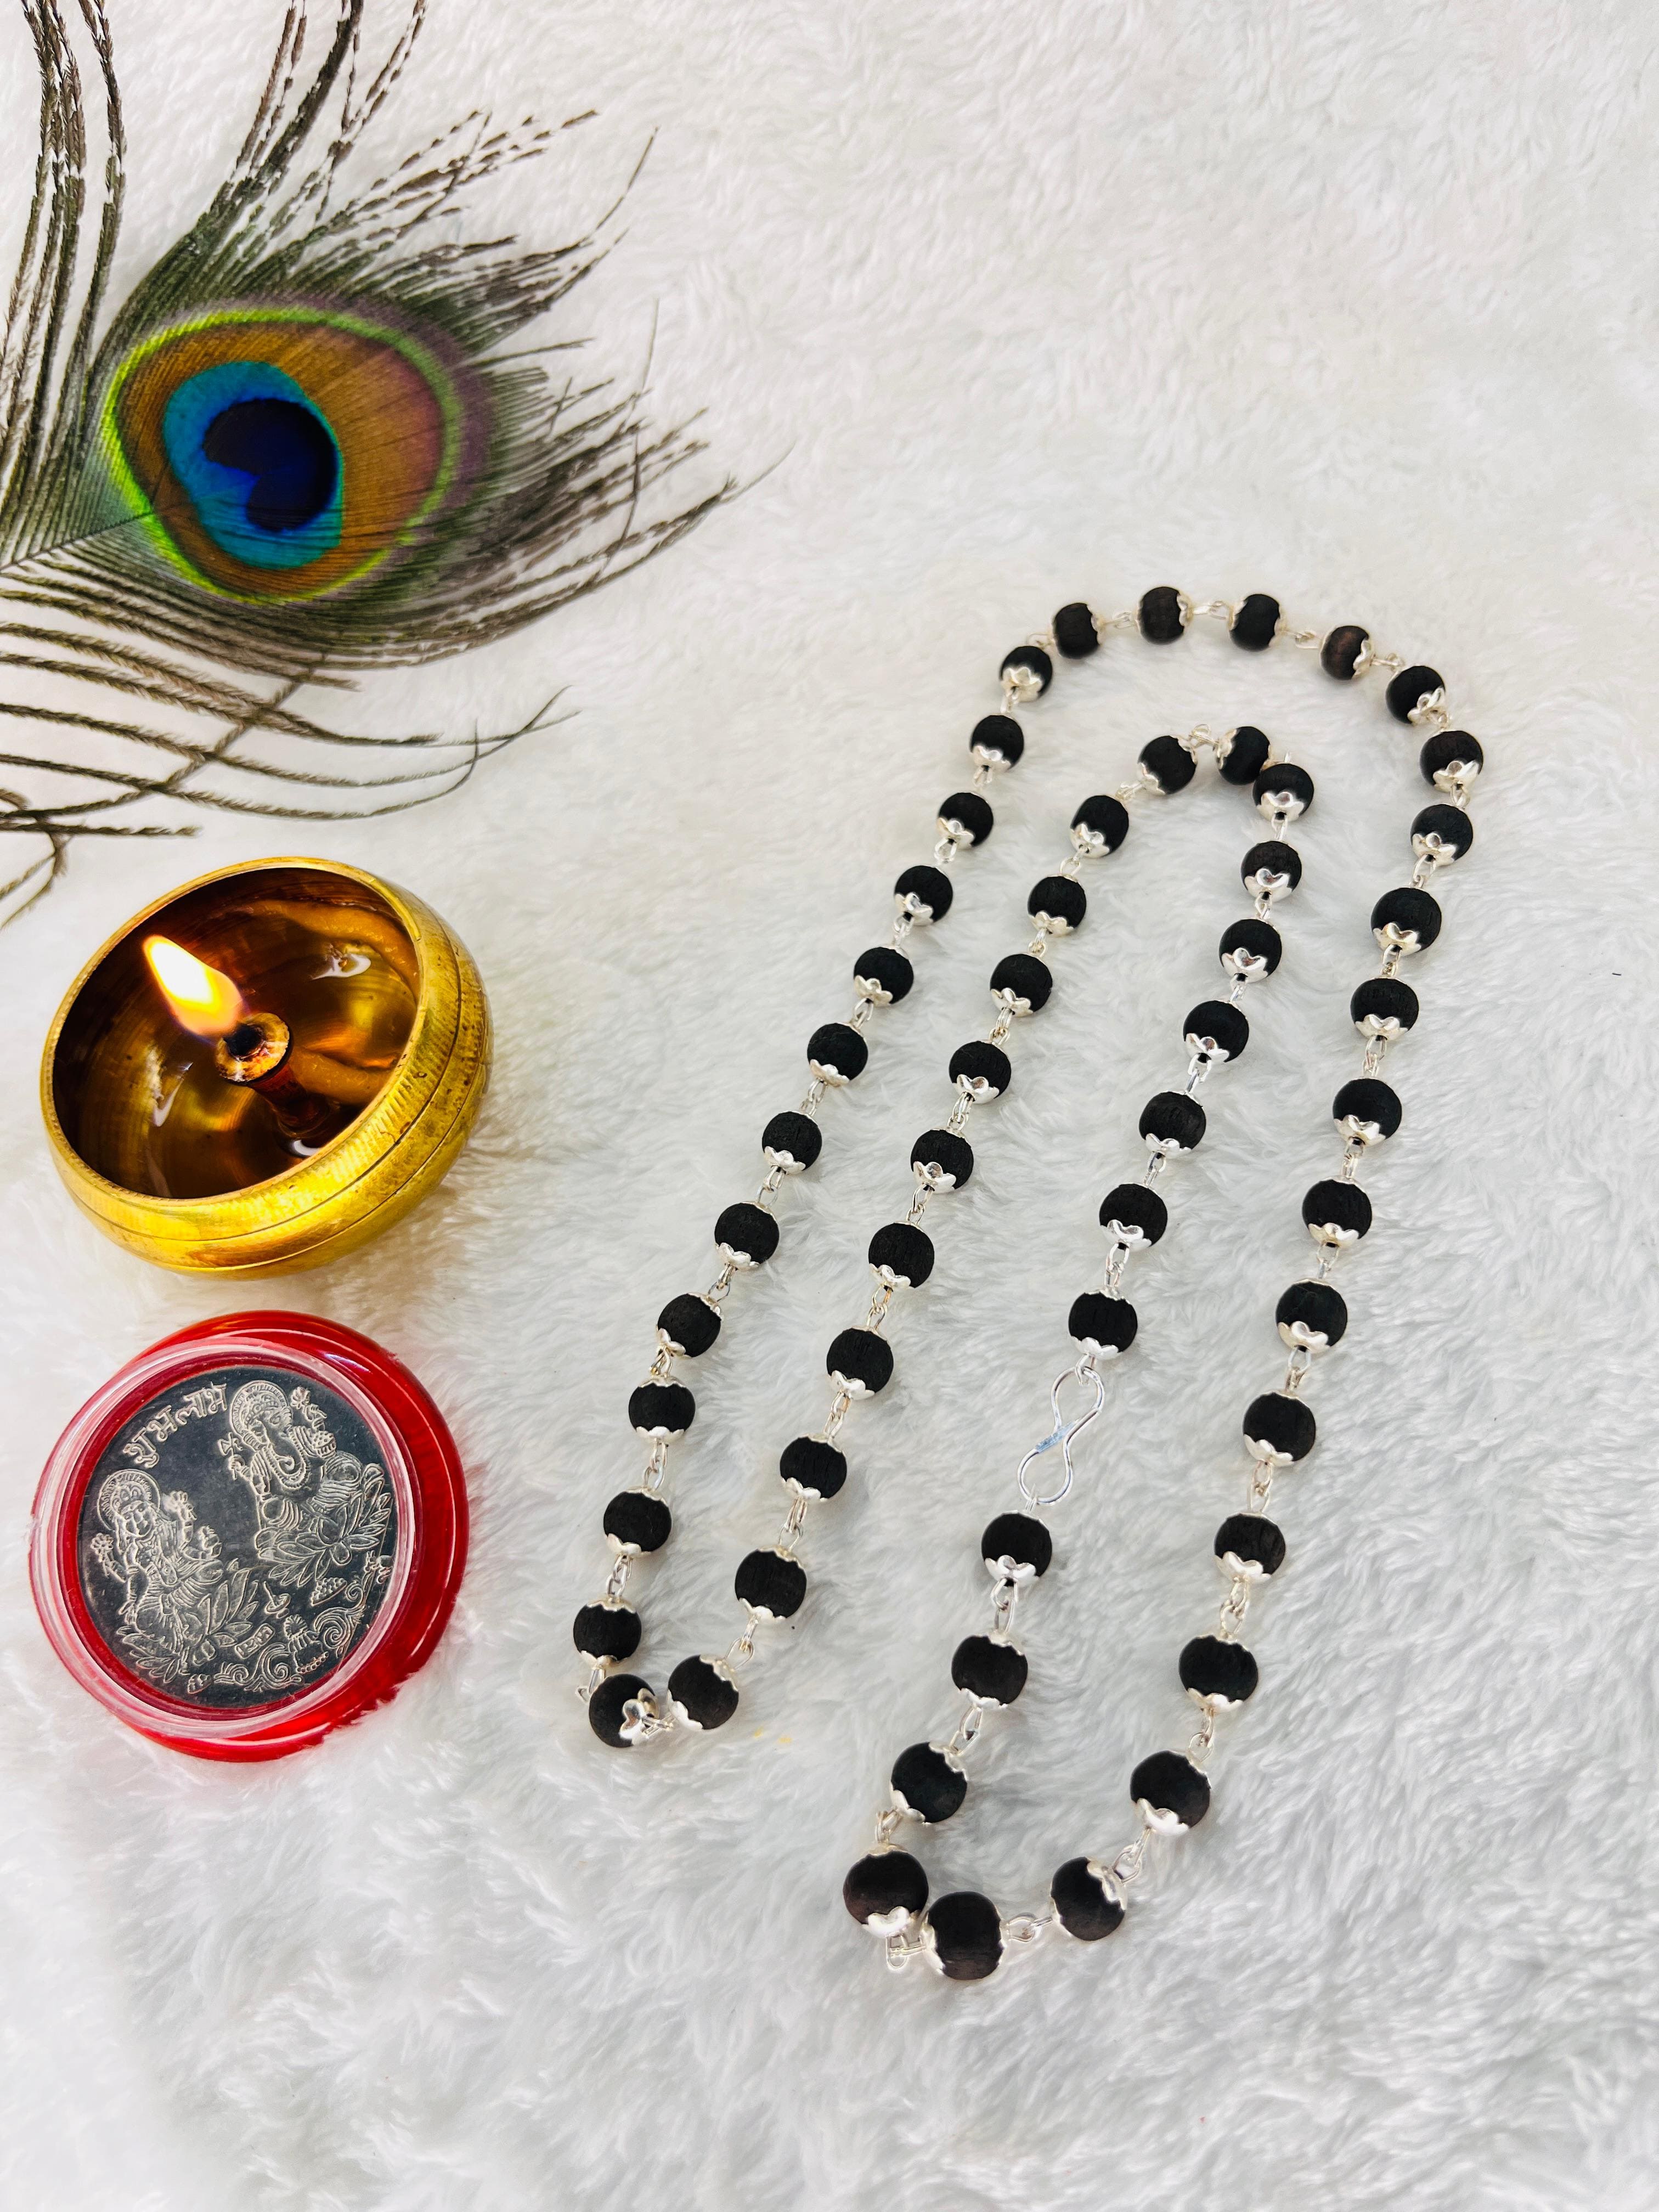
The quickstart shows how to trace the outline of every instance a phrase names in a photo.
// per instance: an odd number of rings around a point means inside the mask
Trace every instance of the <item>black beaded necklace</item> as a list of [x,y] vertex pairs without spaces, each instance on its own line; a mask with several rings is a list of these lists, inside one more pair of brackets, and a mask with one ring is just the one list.
[[[1327,1279],[1336,1257],[1369,1232],[1373,1209],[1354,1176],[1367,1151],[1399,1130],[1401,1102],[1377,1073],[1387,1050],[1416,1024],[1419,1000],[1396,970],[1438,937],[1442,909],[1426,885],[1471,848],[1468,800],[1484,760],[1478,740],[1450,726],[1440,675],[1376,649],[1364,629],[1294,629],[1267,594],[1196,604],[1166,586],[1109,617],[1074,603],[1000,664],[1001,708],[973,728],[971,783],[940,805],[933,860],[898,876],[890,938],[854,962],[855,1008],[814,1032],[807,1048],[811,1084],[798,1109],[773,1116],[762,1134],[768,1171],[753,1200],[727,1206],[714,1227],[721,1267],[707,1290],[672,1298],[658,1318],[658,1352],[629,1403],[629,1423],[648,1448],[640,1484],[613,1497],[603,1520],[614,1561],[601,1598],[577,1613],[574,1640],[589,1670],[579,1692],[601,1741],[628,1748],[677,1730],[701,1734],[730,1721],[762,1627],[792,1618],[806,1594],[797,1544],[810,1506],[842,1491],[848,1465],[837,1439],[853,1407],[886,1387],[895,1364],[884,1327],[896,1294],[927,1280],[935,1253],[921,1222],[932,1203],[972,1176],[969,1117],[1009,1088],[1011,1036],[1052,994],[1051,948],[1080,927],[1088,909],[1081,875],[1122,846],[1137,800],[1171,797],[1191,784],[1207,750],[1226,783],[1249,787],[1270,833],[1246,852],[1239,872],[1254,911],[1225,930],[1218,948],[1227,992],[1187,1015],[1185,1085],[1152,1097],[1139,1120],[1149,1160],[1142,1180],[1115,1188],[1099,1210],[1111,1243],[1102,1288],[1076,1298],[1067,1322],[1079,1353],[1052,1386],[1053,1426],[1017,1469],[1022,1508],[994,1517],[981,1540],[992,1583],[990,1627],[958,1644],[951,1670],[965,1706],[946,1738],[910,1746],[896,1761],[870,1852],[848,1872],[842,1893],[852,1917],[882,1937],[891,1967],[921,1957],[953,1980],[976,1980],[1055,1927],[1085,1942],[1115,1931],[1154,1839],[1182,1835],[1206,1816],[1217,1716],[1243,1705],[1257,1688],[1258,1666],[1241,1637],[1253,1595],[1284,1563],[1285,1537],[1266,1514],[1276,1470],[1307,1458],[1317,1429],[1301,1389],[1313,1361],[1346,1332],[1346,1304]],[[639,1648],[641,1620],[624,1595],[641,1559],[663,1549],[673,1526],[664,1490],[669,1448],[692,1426],[696,1402],[673,1367],[712,1348],[731,1289],[776,1251],[775,1198],[788,1178],[811,1167],[821,1152],[820,1106],[864,1072],[871,1022],[913,988],[910,938],[950,912],[956,860],[992,834],[988,785],[1021,759],[1025,735],[1015,712],[1049,690],[1055,654],[1079,660],[1126,628],[1159,645],[1181,638],[1194,617],[1220,619],[1240,649],[1260,653],[1281,638],[1318,653],[1323,671],[1339,682],[1384,672],[1389,714],[1426,731],[1420,771],[1442,796],[1412,822],[1412,881],[1382,895],[1370,917],[1382,964],[1353,994],[1350,1012],[1364,1044],[1360,1075],[1338,1091],[1332,1112],[1344,1146],[1340,1173],[1309,1189],[1301,1212],[1319,1253],[1312,1276],[1285,1291],[1274,1317],[1290,1355],[1283,1381],[1246,1408],[1242,1431],[1251,1468],[1243,1510],[1223,1522],[1213,1550],[1228,1583],[1214,1632],[1188,1643],[1178,1675],[1200,1717],[1183,1750],[1156,1752],[1135,1766],[1128,1790],[1139,1829],[1115,1855],[1070,1858],[1054,1874],[1045,1909],[1004,1918],[988,1898],[963,1890],[932,1900],[922,1865],[895,1840],[906,1824],[937,1825],[958,1811],[968,1792],[966,1761],[989,1713],[1012,1705],[1025,1686],[1028,1661],[1012,1637],[1016,1610],[1053,1561],[1046,1512],[1071,1489],[1073,1445],[1104,1406],[1103,1364],[1130,1348],[1139,1322],[1121,1287],[1126,1263],[1162,1238],[1169,1215],[1157,1186],[1170,1163],[1201,1142],[1207,1120],[1196,1094],[1216,1066],[1242,1054],[1250,1031],[1240,1000],[1279,966],[1283,940],[1270,915],[1301,880],[1302,860],[1284,833],[1313,805],[1314,782],[1253,726],[1156,737],[1141,750],[1133,781],[1085,799],[1072,817],[1069,854],[1026,901],[1036,935],[992,972],[993,1027],[951,1056],[954,1110],[910,1148],[914,1197],[903,1218],[878,1229],[868,1249],[875,1287],[862,1321],[835,1336],[825,1358],[832,1402],[823,1428],[784,1447],[780,1470],[791,1499],[777,1542],[746,1554],[734,1580],[745,1624],[724,1655],[688,1656],[670,1674],[665,1698],[622,1666]],[[1045,1462],[1056,1450],[1063,1473],[1045,1489]]]

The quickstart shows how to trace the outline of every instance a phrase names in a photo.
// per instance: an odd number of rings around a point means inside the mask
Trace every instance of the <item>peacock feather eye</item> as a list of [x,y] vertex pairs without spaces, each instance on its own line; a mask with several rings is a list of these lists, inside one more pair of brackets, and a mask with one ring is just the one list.
[[[550,698],[492,730],[471,725],[385,734],[347,702],[376,672],[418,667],[508,636],[654,556],[731,493],[729,482],[682,503],[656,495],[699,446],[682,429],[650,425],[640,389],[571,374],[568,297],[607,249],[610,214],[546,246],[465,230],[467,195],[543,155],[556,135],[529,117],[507,125],[470,112],[371,167],[364,134],[395,101],[429,4],[465,23],[470,0],[385,0],[386,26],[370,33],[368,0],[285,0],[270,68],[250,81],[251,129],[202,210],[114,302],[107,295],[121,239],[128,136],[105,0],[24,0],[40,86],[38,158],[0,173],[0,192],[27,190],[0,369],[0,568],[9,648],[0,655],[0,841],[2,926],[46,892],[82,841],[189,835],[179,805],[311,822],[389,812],[442,797],[503,747],[549,724]],[[138,127],[177,131],[176,118],[144,112]],[[212,0],[178,0],[209,27]]]
[[132,349],[113,374],[106,410],[106,447],[118,484],[155,544],[198,582],[243,600],[287,600],[331,592],[357,581],[402,547],[418,543],[459,484],[462,447],[483,442],[484,396],[475,378],[462,390],[456,368],[441,364],[433,346],[365,319],[319,310],[265,307],[208,313],[149,337]]

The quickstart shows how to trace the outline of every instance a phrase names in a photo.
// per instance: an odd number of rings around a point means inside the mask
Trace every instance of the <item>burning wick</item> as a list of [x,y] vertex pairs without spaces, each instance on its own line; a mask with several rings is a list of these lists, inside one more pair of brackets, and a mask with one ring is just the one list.
[[249,1009],[234,982],[172,940],[155,934],[144,939],[142,951],[176,1019],[192,1034],[214,1041],[214,1066],[224,1080],[255,1090],[267,1101],[283,1132],[296,1149],[315,1150],[343,1124],[338,1103],[319,1097],[300,1083],[289,1064],[292,1040],[289,1026],[274,1014]]

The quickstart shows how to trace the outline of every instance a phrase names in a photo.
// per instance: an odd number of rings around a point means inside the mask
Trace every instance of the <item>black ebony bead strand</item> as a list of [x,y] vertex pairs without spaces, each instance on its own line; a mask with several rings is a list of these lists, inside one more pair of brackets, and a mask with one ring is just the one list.
[[806,1048],[811,1085],[796,1109],[773,1115],[762,1133],[767,1172],[753,1199],[728,1206],[719,1217],[714,1235],[723,1264],[707,1289],[672,1298],[659,1316],[657,1347],[647,1372],[629,1398],[629,1423],[649,1449],[639,1486],[614,1498],[604,1520],[613,1562],[599,1601],[578,1609],[572,1638],[589,1672],[580,1691],[601,1740],[623,1747],[649,1733],[638,1700],[611,1694],[592,1705],[610,1669],[637,1650],[642,1632],[639,1612],[624,1602],[625,1586],[641,1559],[663,1547],[672,1533],[672,1515],[663,1497],[669,1450],[696,1419],[694,1395],[672,1375],[676,1359],[701,1358],[720,1335],[724,1306],[736,1279],[770,1260],[780,1240],[773,1207],[784,1181],[814,1166],[822,1151],[819,1111],[826,1094],[856,1081],[869,1062],[866,1032],[877,1012],[908,995],[915,974],[905,945],[915,931],[944,919],[953,902],[952,869],[962,853],[987,842],[995,822],[986,792],[997,776],[1014,768],[1024,753],[1025,735],[1012,710],[1048,688],[1010,654],[1001,671],[1003,714],[981,719],[969,739],[974,765],[967,786],[940,802],[931,862],[902,870],[894,885],[892,919],[886,943],[866,949],[854,963],[855,1003],[846,1020],[824,1024],[814,1031]]
[[[1312,1279],[1291,1285],[1274,1316],[1291,1357],[1284,1389],[1251,1405],[1243,1425],[1253,1468],[1248,1511],[1229,1516],[1216,1533],[1212,1551],[1230,1584],[1215,1634],[1194,1639],[1182,1652],[1178,1674],[1201,1718],[1184,1752],[1158,1752],[1135,1766],[1129,1787],[1141,1824],[1135,1839],[1106,1865],[1090,1857],[1066,1860],[1053,1875],[1047,1911],[1003,1923],[988,1899],[964,1892],[938,1900],[927,1923],[927,1876],[914,1857],[888,1847],[859,1863],[845,1886],[849,1911],[868,1920],[854,1896],[861,1880],[898,1869],[882,1887],[889,1966],[925,1952],[949,1978],[980,1978],[995,1970],[1011,1937],[1034,1942],[1051,1923],[1080,1941],[1097,1941],[1123,1923],[1127,1896],[1155,1836],[1183,1833],[1207,1814],[1211,1789],[1205,1766],[1218,1713],[1243,1705],[1257,1688],[1257,1664],[1239,1638],[1252,1589],[1278,1572],[1286,1555],[1284,1536],[1264,1512],[1273,1467],[1305,1457],[1316,1432],[1297,1393],[1309,1362],[1346,1333],[1346,1305],[1326,1279],[1332,1255],[1370,1227],[1370,1203],[1352,1182],[1352,1163],[1400,1127],[1400,1101],[1376,1074],[1382,1052],[1415,1024],[1417,996],[1396,975],[1402,960],[1429,947],[1439,933],[1440,908],[1427,888],[1437,872],[1464,856],[1474,841],[1466,817],[1470,790],[1484,763],[1481,745],[1466,732],[1451,729],[1438,672],[1376,651],[1367,630],[1350,623],[1324,633],[1291,628],[1263,594],[1235,608],[1218,601],[1195,607],[1172,587],[1161,587],[1141,600],[1138,623],[1150,641],[1173,642],[1195,613],[1219,616],[1244,649],[1261,650],[1280,636],[1318,653],[1331,678],[1348,682],[1376,668],[1389,678],[1387,710],[1398,720],[1429,729],[1419,758],[1422,775],[1446,802],[1424,811],[1412,824],[1413,882],[1379,901],[1371,924],[1383,956],[1382,970],[1355,992],[1351,1013],[1367,1048],[1360,1077],[1339,1091],[1332,1112],[1345,1146],[1345,1176],[1310,1194],[1303,1213],[1322,1256]],[[1255,933],[1237,925],[1222,942],[1231,973],[1277,965],[1276,933],[1260,917]],[[1161,1234],[1163,1203],[1151,1190],[1121,1187],[1138,1234]],[[1048,1562],[1050,1540],[1040,1522],[1026,1521],[1041,1542],[1019,1547]],[[1346,1201],[1322,1194],[1347,1185]],[[1267,792],[1291,787],[1276,776]]]
[[1219,956],[1228,983],[1224,999],[1205,1000],[1188,1012],[1183,1037],[1190,1058],[1182,1090],[1157,1094],[1144,1108],[1139,1127],[1149,1155],[1140,1184],[1118,1185],[1102,1203],[1099,1219],[1113,1240],[1100,1291],[1078,1299],[1071,1312],[1072,1334],[1095,1356],[1126,1347],[1135,1329],[1134,1310],[1121,1297],[1121,1279],[1127,1261],[1158,1243],[1167,1224],[1167,1206],[1155,1188],[1171,1161],[1194,1150],[1208,1125],[1197,1095],[1216,1066],[1240,1057],[1249,1041],[1250,1025],[1239,1003],[1252,985],[1265,981],[1278,967],[1283,941],[1269,916],[1302,879],[1301,857],[1284,839],[1284,830],[1311,805],[1314,784],[1305,771],[1282,763],[1273,767],[1271,744],[1259,731],[1236,729],[1215,738],[1201,726],[1182,742],[1198,754],[1206,744],[1214,750],[1223,776],[1229,779],[1229,765],[1242,738],[1257,809],[1267,817],[1273,837],[1252,846],[1241,864],[1241,881],[1255,899],[1252,917],[1224,933]]
[[[932,1203],[969,1181],[975,1161],[964,1130],[975,1111],[1005,1094],[1012,1079],[1007,1047],[1018,1023],[1046,1003],[1052,987],[1048,956],[1053,941],[1071,935],[1084,921],[1087,902],[1080,878],[1087,866],[1119,849],[1130,826],[1123,797],[1100,795],[1084,800],[1070,825],[1070,851],[1054,874],[1041,878],[1026,901],[1036,930],[1022,951],[997,964],[990,982],[996,1015],[987,1036],[957,1048],[948,1069],[956,1096],[951,1115],[940,1127],[924,1132],[911,1148],[912,1198],[903,1217],[877,1231],[867,1252],[874,1285],[862,1320],[834,1337],[824,1361],[833,1396],[823,1426],[786,1448],[781,1468],[793,1497],[782,1529],[772,1547],[748,1553],[738,1570],[734,1591],[746,1614],[741,1631],[724,1654],[689,1658],[670,1676],[668,1714],[659,1716],[659,1725],[704,1730],[723,1725],[738,1708],[739,1675],[753,1662],[761,1630],[791,1618],[805,1595],[806,1577],[795,1550],[811,1504],[839,1492],[846,1477],[840,1434],[854,1406],[879,1394],[890,1380],[896,1363],[884,1330],[899,1293],[921,1285],[934,1267],[933,1244],[921,1224]],[[960,1778],[959,1745],[912,1747],[915,1762],[939,1770],[930,1804],[940,1805]],[[783,1607],[757,1594],[781,1585],[791,1601]]]
[[[1044,1920],[1025,1913],[1000,1923],[990,1903],[975,1893],[958,1893],[927,1908],[926,1876],[916,1859],[893,1842],[899,1825],[908,1819],[935,1825],[958,1811],[969,1790],[965,1763],[990,1714],[1014,1704],[1026,1685],[1028,1661],[1012,1635],[1017,1607],[1052,1562],[1052,1538],[1038,1514],[1066,1494],[1070,1471],[1053,1494],[1033,1490],[1026,1474],[1040,1453],[1032,1452],[1018,1469],[1021,1509],[996,1517],[984,1532],[981,1549],[993,1583],[989,1631],[964,1638],[953,1656],[951,1674],[965,1703],[952,1732],[942,1741],[914,1744],[900,1755],[890,1777],[891,1804],[877,1817],[874,1850],[850,1871],[843,1891],[851,1912],[884,1937],[893,1965],[919,1951],[950,1978],[980,1978],[994,1971],[1007,1948],[1036,1940]],[[1231,980],[1228,1000],[1204,1001],[1187,1016],[1183,1036],[1189,1058],[1185,1089],[1156,1097],[1140,1119],[1149,1162],[1142,1183],[1119,1185],[1102,1204],[1101,1218],[1113,1241],[1102,1290],[1076,1299],[1067,1325],[1080,1348],[1075,1363],[1053,1386],[1057,1416],[1061,1389],[1071,1382],[1094,1392],[1094,1403],[1072,1427],[1073,1437],[1101,1409],[1097,1365],[1128,1350],[1139,1332],[1135,1310],[1120,1293],[1127,1259],[1159,1240],[1168,1222],[1167,1207],[1153,1187],[1171,1158],[1194,1148],[1204,1133],[1204,1117],[1194,1095],[1215,1066],[1243,1054],[1249,1026],[1237,1003],[1253,981],[1264,981],[1278,960],[1231,958],[1224,939],[1223,963]],[[1050,1911],[1072,1932],[1090,1938],[1109,1933],[1123,1915],[1115,1877],[1090,1862],[1079,1860],[1057,1875]],[[1206,746],[1225,765],[1241,731],[1214,739],[1202,726],[1185,737],[1155,739],[1140,755],[1139,785],[1164,796],[1186,787]],[[1299,769],[1262,775],[1273,757],[1267,740],[1252,730],[1244,757],[1254,796],[1277,836],[1312,803],[1313,781]],[[1260,924],[1301,880],[1301,859],[1280,842],[1251,847],[1239,870]],[[902,1862],[905,1893],[921,1900],[875,1918],[860,1909],[885,1855]],[[970,1904],[981,1940],[969,1955],[959,1955],[957,1921]]]
[[[1348,1324],[1347,1304],[1328,1279],[1337,1256],[1362,1240],[1372,1224],[1371,1205],[1355,1179],[1359,1163],[1401,1127],[1402,1103],[1379,1073],[1386,1052],[1415,1025],[1419,1000],[1396,973],[1402,963],[1435,942],[1441,913],[1427,886],[1472,848],[1468,801],[1485,757],[1477,739],[1449,727],[1443,680],[1434,670],[1373,653],[1367,632],[1348,624],[1325,636],[1321,659],[1328,673],[1344,681],[1371,666],[1395,671],[1385,704],[1395,717],[1430,729],[1419,761],[1424,780],[1445,797],[1414,818],[1410,835],[1414,862],[1410,884],[1379,900],[1370,920],[1382,964],[1354,993],[1350,1012],[1364,1045],[1359,1075],[1338,1089],[1331,1113],[1344,1149],[1337,1176],[1314,1185],[1303,1200],[1303,1219],[1319,1251],[1314,1271],[1280,1296],[1274,1319],[1289,1358],[1279,1388],[1251,1401],[1241,1426],[1251,1467],[1244,1511],[1229,1516],[1216,1532],[1212,1549],[1228,1584],[1213,1632],[1194,1638],[1180,1652],[1177,1675],[1200,1719],[1183,1751],[1158,1752],[1135,1766],[1129,1787],[1141,1832],[1106,1869],[1091,1861],[1068,1861],[1054,1875],[1051,1899],[1060,1924],[1085,1939],[1121,1923],[1127,1887],[1139,1876],[1152,1838],[1183,1834],[1206,1815],[1212,1791],[1206,1768],[1219,1715],[1242,1708],[1259,1687],[1259,1665],[1242,1638],[1253,1595],[1281,1569],[1287,1552],[1284,1534],[1267,1515],[1277,1473],[1307,1458],[1317,1440],[1316,1419],[1300,1394],[1313,1364],[1345,1338]],[[1106,1923],[1095,1903],[1097,1893],[1106,1900]]]

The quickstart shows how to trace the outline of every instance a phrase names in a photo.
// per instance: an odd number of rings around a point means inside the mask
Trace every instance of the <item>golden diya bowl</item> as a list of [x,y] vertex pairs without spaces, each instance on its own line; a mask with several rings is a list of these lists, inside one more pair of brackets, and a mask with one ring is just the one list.
[[181,1272],[248,1278],[319,1266],[364,1243],[402,1217],[443,1177],[464,1145],[487,1085],[491,1046],[487,998],[472,957],[439,916],[409,892],[345,864],[286,857],[221,869],[173,890],[135,917],[94,956],[70,988],[46,1037],[41,1074],[42,1109],[57,1167],[76,1202],[99,1228],[128,1250]]

